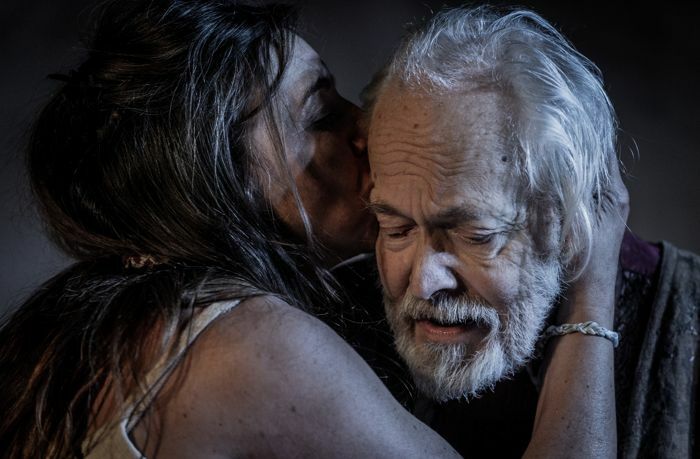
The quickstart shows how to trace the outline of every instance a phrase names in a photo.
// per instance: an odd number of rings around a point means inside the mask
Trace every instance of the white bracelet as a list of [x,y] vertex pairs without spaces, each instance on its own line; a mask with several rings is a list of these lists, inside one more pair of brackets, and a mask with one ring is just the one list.
[[549,326],[543,333],[541,337],[543,345],[550,337],[564,335],[572,333],[580,333],[595,336],[599,336],[610,340],[615,348],[619,345],[619,334],[600,325],[596,322],[590,320],[589,322],[569,324],[553,325]]

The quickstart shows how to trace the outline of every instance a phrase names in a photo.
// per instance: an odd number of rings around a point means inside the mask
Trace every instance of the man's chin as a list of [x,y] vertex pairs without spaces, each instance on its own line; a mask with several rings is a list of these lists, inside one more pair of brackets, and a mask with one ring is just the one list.
[[511,375],[515,368],[506,357],[500,342],[493,340],[476,350],[473,346],[462,344],[444,344],[428,343],[420,344],[404,342],[397,342],[398,350],[408,365],[417,388],[429,398],[441,402],[457,399],[471,399],[494,387],[498,381]]

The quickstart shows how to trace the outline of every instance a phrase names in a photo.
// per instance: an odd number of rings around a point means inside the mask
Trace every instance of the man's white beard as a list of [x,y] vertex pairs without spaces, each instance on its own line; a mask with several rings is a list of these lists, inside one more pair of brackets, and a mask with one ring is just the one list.
[[[418,389],[434,400],[441,401],[478,396],[482,392],[493,387],[497,381],[510,376],[530,358],[534,351],[534,347],[560,288],[561,265],[558,261],[535,262],[527,269],[530,278],[522,281],[519,298],[506,306],[507,312],[502,316],[492,307],[468,294],[456,297],[439,294],[432,302],[419,299],[407,293],[399,302],[392,304],[385,295],[385,308],[388,320],[394,334],[396,348],[408,365]],[[471,321],[488,330],[488,334],[475,350],[466,344],[416,343],[414,333],[415,319],[432,319],[445,323],[455,323]]]

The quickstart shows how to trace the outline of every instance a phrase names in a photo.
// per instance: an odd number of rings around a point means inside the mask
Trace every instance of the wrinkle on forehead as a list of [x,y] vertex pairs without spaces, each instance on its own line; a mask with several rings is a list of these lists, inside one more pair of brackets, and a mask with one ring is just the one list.
[[382,177],[414,177],[433,194],[455,188],[472,187],[483,192],[506,188],[513,181],[511,175],[514,151],[508,135],[508,102],[506,96],[492,88],[440,94],[425,92],[408,92],[395,83],[386,88],[379,96],[370,127],[369,149],[375,182],[381,185]]

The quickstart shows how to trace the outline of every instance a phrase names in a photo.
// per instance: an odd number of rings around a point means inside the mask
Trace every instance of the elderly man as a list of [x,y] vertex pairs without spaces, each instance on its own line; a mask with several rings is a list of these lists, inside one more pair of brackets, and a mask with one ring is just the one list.
[[[591,255],[587,249],[599,206],[604,205],[610,176],[616,175],[614,114],[594,65],[575,51],[553,27],[533,12],[500,13],[489,8],[444,10],[409,38],[371,89],[369,152],[374,184],[370,203],[380,222],[377,255],[388,320],[394,333],[397,350],[406,361],[420,391],[437,402],[481,396],[486,402],[422,407],[426,419],[466,454],[480,451],[476,445],[487,438],[493,451],[517,452],[519,446],[503,449],[491,441],[508,432],[526,432],[531,428],[536,392],[536,345],[566,283],[576,277]],[[695,405],[697,332],[700,297],[700,259],[667,244],[652,246],[629,235],[623,244],[615,320],[595,326],[590,339],[617,339],[614,329],[622,335],[616,353],[616,391],[619,445],[621,456],[688,457],[692,452]],[[488,425],[491,408],[499,413],[492,431],[479,425],[481,413]],[[577,323],[549,329],[548,336],[577,330]]]

